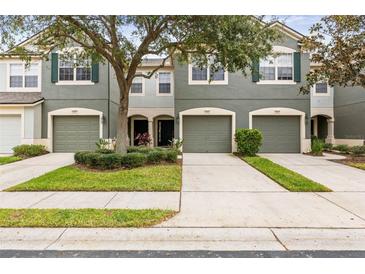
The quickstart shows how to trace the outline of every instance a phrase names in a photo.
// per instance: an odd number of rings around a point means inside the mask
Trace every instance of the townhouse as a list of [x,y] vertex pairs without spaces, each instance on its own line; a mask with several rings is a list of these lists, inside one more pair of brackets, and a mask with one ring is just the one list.
[[[129,120],[130,145],[137,145],[135,138],[138,134],[147,132],[151,137],[153,146],[167,146],[172,138],[184,139],[183,152],[235,152],[234,132],[236,128],[258,128],[263,134],[264,140],[261,152],[286,153],[297,153],[309,151],[311,135],[315,135],[332,143],[363,144],[365,137],[365,92],[363,88],[357,87],[346,88],[330,87],[325,83],[318,83],[308,95],[299,94],[299,87],[304,83],[306,73],[311,69],[310,56],[301,49],[301,34],[280,23],[273,24],[283,33],[283,38],[273,45],[274,52],[279,54],[256,63],[258,73],[244,77],[241,72],[229,73],[223,70],[211,73],[209,63],[204,69],[191,64],[180,64],[172,59],[168,61],[165,68],[154,74],[150,79],[136,78],[130,91]],[[92,64],[88,62],[64,57],[62,51],[54,50],[49,56],[49,60],[41,60],[34,51],[29,67],[18,56],[9,54],[3,55],[0,61],[0,153],[11,153],[12,147],[24,143],[46,145],[51,152],[71,152],[79,150],[92,150],[99,138],[110,139],[115,138],[119,97],[114,71],[108,63]],[[139,70],[150,71],[160,63],[161,59],[145,59]],[[24,42],[23,46],[31,45],[34,37]]]

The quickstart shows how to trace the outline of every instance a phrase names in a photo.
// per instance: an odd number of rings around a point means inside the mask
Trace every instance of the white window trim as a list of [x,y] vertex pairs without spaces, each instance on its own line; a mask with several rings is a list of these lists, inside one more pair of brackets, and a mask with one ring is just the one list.
[[145,96],[145,79],[144,77],[140,77],[142,78],[142,93],[131,93],[131,88],[129,91],[130,96],[138,96],[136,97],[141,96]]
[[278,67],[276,63],[275,65],[275,80],[264,80],[260,79],[256,84],[261,85],[294,85],[298,84],[298,83],[294,81],[294,54],[295,50],[287,47],[281,46],[273,46],[273,48],[272,52],[275,53],[283,53],[287,54],[288,53],[292,54],[292,76],[293,80],[279,80],[277,79],[278,75]]
[[316,90],[315,86],[311,87],[311,92],[313,95],[314,96],[323,97],[327,97],[331,95],[331,92],[333,89],[334,88],[327,84],[327,92],[325,93],[317,93]]
[[[34,61],[31,61],[30,64],[37,64],[38,66],[38,87],[34,88],[26,87],[24,87],[25,83],[25,62],[21,60],[9,60],[8,62],[7,60],[6,77],[6,88],[8,92],[41,92],[42,74],[42,61],[38,60]],[[22,64],[23,66],[23,87],[10,87],[10,65],[12,64]]]
[[[92,67],[90,67],[90,80],[76,80],[76,68],[78,67],[73,67],[73,72],[74,80],[70,81],[64,80],[60,80],[60,64],[61,60],[60,56],[69,50],[70,50],[70,48],[66,48],[58,52],[57,50],[57,52],[59,56],[58,61],[58,82],[54,83],[57,85],[95,85],[94,81],[93,83],[92,80]],[[73,49],[79,50],[79,51],[83,49],[80,47],[74,47]],[[73,61],[75,64],[76,59],[74,56]]]
[[[174,73],[171,71],[158,71],[156,75],[156,96],[173,96],[174,92]],[[161,72],[164,73],[170,73],[170,93],[160,93],[159,90],[159,74],[157,74]]]
[[192,77],[192,71],[193,65],[190,63],[189,62],[188,69],[188,84],[191,85],[228,85],[228,72],[226,69],[224,75],[224,79],[223,81],[219,81],[215,80],[209,81],[210,71],[210,65],[208,65],[207,69],[207,73],[208,79],[206,80],[193,80]]

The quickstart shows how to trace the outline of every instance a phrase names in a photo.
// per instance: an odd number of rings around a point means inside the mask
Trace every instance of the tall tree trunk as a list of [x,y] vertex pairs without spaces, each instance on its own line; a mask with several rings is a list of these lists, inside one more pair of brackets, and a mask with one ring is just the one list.
[[127,152],[127,149],[129,145],[128,128],[128,116],[129,96],[129,92],[125,92],[125,91],[129,91],[129,86],[125,83],[120,83],[118,80],[120,91],[120,98],[117,121],[117,131],[116,148],[116,152],[122,153],[123,154]]

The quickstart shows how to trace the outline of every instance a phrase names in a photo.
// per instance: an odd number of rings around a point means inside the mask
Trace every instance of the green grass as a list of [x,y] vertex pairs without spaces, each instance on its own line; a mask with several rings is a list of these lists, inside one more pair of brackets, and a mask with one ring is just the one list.
[[151,166],[115,171],[96,171],[84,170],[74,166],[70,166],[64,167],[10,188],[4,191],[180,191],[181,183],[181,167],[178,165],[161,165]]
[[360,169],[365,170],[365,163],[358,163],[354,162],[350,162],[347,164],[353,167],[359,168]]
[[0,165],[3,165],[11,163],[22,160],[22,158],[15,156],[6,156],[4,157],[0,157]]
[[243,157],[242,159],[250,165],[258,170],[276,182],[283,187],[290,191],[295,192],[328,192],[332,190],[303,176],[293,171],[283,167],[265,158],[260,157],[256,156],[257,157]]
[[166,210],[154,210],[150,209],[142,210],[120,209],[0,209],[0,227],[146,227],[155,225],[172,217],[175,213],[174,211]]

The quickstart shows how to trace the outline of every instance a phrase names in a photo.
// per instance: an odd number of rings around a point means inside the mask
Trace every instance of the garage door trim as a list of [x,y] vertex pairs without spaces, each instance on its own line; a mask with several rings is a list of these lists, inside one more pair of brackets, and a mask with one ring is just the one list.
[[235,130],[236,126],[236,113],[232,111],[224,109],[218,108],[206,107],[202,107],[204,108],[195,108],[182,111],[179,114],[179,138],[183,140],[183,120],[184,116],[231,116],[231,148],[232,152],[236,151],[236,145],[234,139]]
[[253,123],[253,116],[300,116],[300,152],[302,153],[306,151],[305,144],[306,146],[305,137],[305,113],[301,111],[295,109],[289,108],[262,108],[264,109],[260,109],[253,111],[249,112],[249,128],[252,129]]
[[84,108],[62,108],[64,109],[59,109],[48,113],[48,130],[49,146],[50,152],[53,152],[53,117],[56,116],[99,116],[99,138],[103,138],[103,122],[102,116],[103,118],[103,113],[100,111]]

